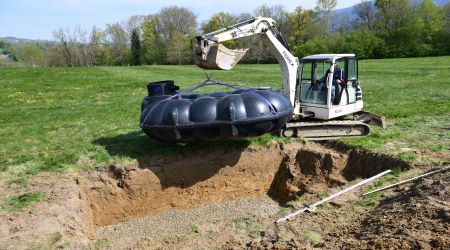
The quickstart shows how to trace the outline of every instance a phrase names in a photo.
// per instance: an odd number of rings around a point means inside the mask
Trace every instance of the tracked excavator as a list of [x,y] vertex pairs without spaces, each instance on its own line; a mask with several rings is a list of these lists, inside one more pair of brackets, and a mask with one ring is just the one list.
[[[358,61],[354,54],[322,54],[307,56],[300,60],[291,53],[286,38],[277,30],[274,19],[263,17],[255,17],[248,20],[196,37],[197,43],[194,55],[195,64],[203,69],[230,70],[245,56],[247,49],[228,49],[222,43],[228,41],[257,35],[269,45],[280,66],[282,79],[282,91],[276,91],[266,88],[243,88],[209,79],[195,87],[178,93],[179,87],[172,81],[151,82],[147,86],[149,95],[142,102],[140,126],[149,137],[166,142],[184,142],[199,140],[238,139],[257,136],[267,133],[275,133],[287,137],[299,137],[311,140],[326,140],[347,137],[356,137],[367,136],[370,132],[370,125],[385,127],[386,125],[384,117],[363,111],[363,98],[361,86],[358,77]],[[232,88],[231,91],[202,94],[190,94],[188,93],[200,87],[214,84]]]
[[367,136],[370,131],[369,124],[386,128],[385,118],[375,114],[363,111],[363,99],[361,86],[358,77],[358,61],[354,54],[320,54],[307,56],[300,60],[291,53],[287,40],[277,29],[273,19],[264,17],[256,17],[216,31],[198,36],[195,58],[196,65],[204,69],[211,69],[230,70],[243,57],[247,50],[240,49],[234,50],[226,48],[222,43],[226,41],[257,35],[269,45],[280,66],[282,78],[282,93],[287,96],[293,107],[292,117],[280,131],[281,135],[288,137],[301,137],[313,140],[324,140],[344,137]]

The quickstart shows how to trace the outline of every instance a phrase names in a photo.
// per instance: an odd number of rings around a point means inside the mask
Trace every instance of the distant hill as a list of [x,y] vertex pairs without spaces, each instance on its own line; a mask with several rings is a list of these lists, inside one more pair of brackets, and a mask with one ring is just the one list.
[[[355,5],[348,7],[347,8],[337,9],[332,12],[331,16],[332,20],[339,20],[343,17],[347,17],[345,18],[350,22],[354,20],[355,18]],[[439,6],[442,6],[450,2],[450,0],[434,0],[434,3]],[[422,3],[424,1],[422,0],[412,0],[413,3],[418,4]],[[371,2],[374,7],[375,2],[376,1],[371,1]]]
[[[448,3],[449,1],[450,3],[450,0],[435,0],[433,1],[436,5],[441,6],[442,6]],[[415,4],[419,4],[423,1],[421,0],[414,0],[411,2],[417,3]]]
[[434,2],[438,5],[442,6],[448,3],[450,1],[448,0],[434,0]]
[[53,43],[53,41],[44,40],[40,39],[29,39],[13,37],[8,36],[10,37],[0,37],[0,41],[1,40],[14,44],[23,43]]

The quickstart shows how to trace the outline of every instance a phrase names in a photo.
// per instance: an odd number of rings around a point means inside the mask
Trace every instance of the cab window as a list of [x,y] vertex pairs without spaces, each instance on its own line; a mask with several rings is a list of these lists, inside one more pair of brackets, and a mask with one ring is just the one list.
[[357,61],[355,59],[351,58],[352,59],[348,59],[348,73],[347,78],[349,81],[356,80],[357,80]]
[[330,66],[330,62],[324,61],[313,61],[311,62],[303,62],[302,64],[300,88],[300,101],[302,102],[315,104],[326,105],[327,99],[327,92],[326,81],[320,83],[319,81],[326,73]]

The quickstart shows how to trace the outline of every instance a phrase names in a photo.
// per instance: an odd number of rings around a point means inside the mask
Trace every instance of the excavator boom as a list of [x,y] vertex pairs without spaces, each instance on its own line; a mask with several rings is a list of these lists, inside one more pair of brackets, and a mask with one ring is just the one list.
[[299,64],[298,58],[292,55],[284,38],[276,29],[274,20],[270,18],[260,17],[256,17],[210,33],[197,36],[197,44],[194,57],[196,65],[204,69],[209,69],[230,70],[239,62],[246,53],[247,49],[229,49],[220,43],[231,40],[257,35],[261,35],[261,38],[269,40],[268,44],[271,48],[277,59],[280,66],[282,78],[283,94],[289,97],[290,102],[294,107],[295,99],[295,92],[297,80],[297,71]]

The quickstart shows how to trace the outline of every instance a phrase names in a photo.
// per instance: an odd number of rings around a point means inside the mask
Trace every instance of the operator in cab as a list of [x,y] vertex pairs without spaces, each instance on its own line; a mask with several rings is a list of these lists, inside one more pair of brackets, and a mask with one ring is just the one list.
[[[331,96],[331,100],[334,105],[340,104],[336,102],[338,102],[338,97],[341,90],[341,84],[344,80],[343,81],[344,76],[343,71],[339,66],[340,65],[336,64],[334,66],[333,80],[332,85]],[[319,81],[325,83],[329,74],[331,73],[331,66],[326,72],[320,79]]]

